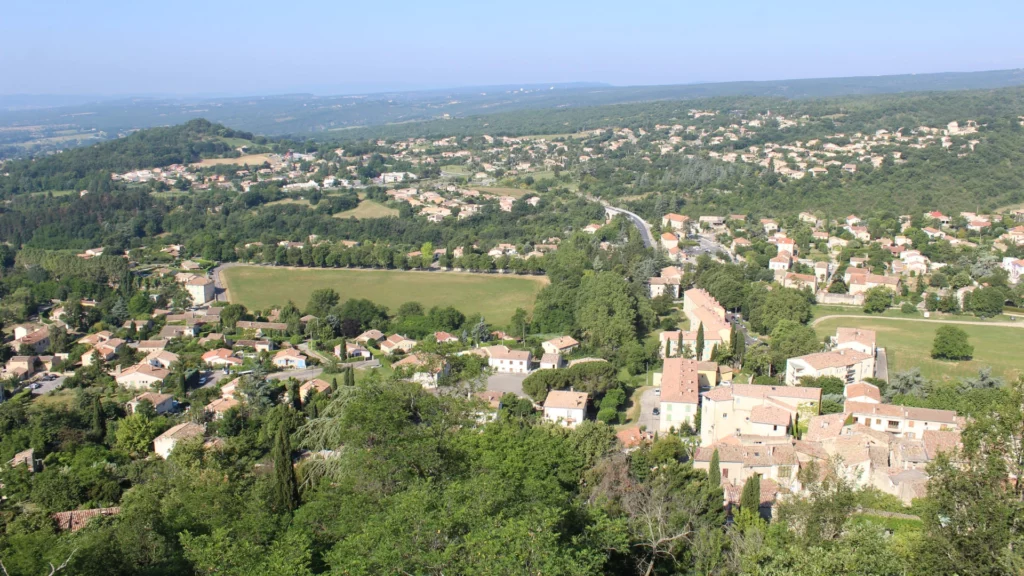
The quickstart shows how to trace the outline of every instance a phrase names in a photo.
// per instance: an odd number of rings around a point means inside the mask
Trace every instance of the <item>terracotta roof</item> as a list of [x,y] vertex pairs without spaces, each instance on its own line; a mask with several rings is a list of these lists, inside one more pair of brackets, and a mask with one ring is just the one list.
[[621,430],[616,433],[617,438],[624,448],[630,448],[638,446],[642,443],[653,441],[653,433],[646,431],[641,431],[638,426],[635,426]]
[[699,375],[697,361],[680,358],[669,358],[664,361],[661,389],[660,402],[697,404],[699,400]]
[[818,442],[832,438],[837,438],[841,432],[847,417],[846,413],[839,413],[835,414],[819,415],[811,418],[808,422],[807,430],[803,435],[803,439],[810,442]]
[[843,349],[816,353],[797,357],[790,359],[803,361],[816,370],[849,366],[872,358],[872,356],[852,349]]
[[844,396],[847,398],[851,398],[868,397],[880,403],[881,401],[881,395],[878,387],[865,382],[857,382],[857,383],[846,385],[844,391]]
[[837,329],[836,344],[842,344],[850,342],[854,342],[873,347],[876,345],[876,332],[872,330],[857,328],[840,327]]
[[753,407],[750,413],[750,420],[755,423],[788,426],[790,423],[790,416],[788,412],[779,408],[760,405]]
[[545,342],[552,345],[556,348],[560,350],[571,347],[579,345],[579,342],[570,336],[559,336],[561,337],[554,338]]
[[544,408],[582,409],[585,409],[589,396],[587,393],[563,390],[555,390],[548,393],[544,403]]
[[935,459],[940,452],[953,452],[961,447],[961,435],[959,431],[937,431],[929,430],[922,433],[922,440],[924,444],[926,453],[930,460]]
[[506,346],[502,345],[488,346],[484,349],[489,357],[492,358],[502,360],[528,361],[530,357],[530,351],[514,350],[510,349]]
[[172,427],[156,438],[155,440],[167,439],[182,440],[205,434],[205,426],[191,422],[185,422]]
[[108,508],[102,508],[61,512],[53,514],[52,516],[59,531],[76,531],[85,526],[90,519],[100,516],[112,516],[120,513],[120,507],[110,507]]
[[226,412],[228,410],[239,405],[239,401],[234,398],[221,397],[216,399],[215,399],[205,406],[205,411],[209,412],[220,413]]
[[847,401],[844,405],[845,412],[854,414],[891,417],[919,421],[928,421],[952,424],[957,424],[956,411],[889,405]]

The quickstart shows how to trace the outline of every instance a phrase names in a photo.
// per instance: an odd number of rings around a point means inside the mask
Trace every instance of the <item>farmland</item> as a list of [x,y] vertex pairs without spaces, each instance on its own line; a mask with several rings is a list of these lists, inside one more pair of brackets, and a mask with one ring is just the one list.
[[315,269],[248,266],[236,266],[225,269],[222,274],[233,303],[240,303],[251,309],[264,309],[291,301],[303,309],[314,289],[334,288],[343,298],[366,298],[395,310],[404,302],[417,301],[427,308],[437,305],[452,305],[467,315],[480,312],[489,323],[504,325],[509,321],[516,308],[532,310],[536,294],[549,281],[544,276],[513,276],[444,272]]
[[820,337],[835,333],[838,326],[857,327],[876,331],[878,346],[886,348],[890,374],[918,367],[926,378],[937,380],[949,380],[976,375],[981,367],[990,366],[994,375],[1011,381],[1021,374],[1020,353],[1024,346],[1024,328],[983,324],[973,325],[964,324],[956,325],[968,334],[970,344],[974,346],[974,358],[969,361],[952,362],[935,360],[930,357],[931,346],[937,329],[942,322],[936,321],[904,321],[865,317],[861,318],[830,318],[815,324],[815,330]]
[[349,218],[364,219],[393,217],[398,216],[398,210],[391,208],[377,202],[370,200],[362,200],[356,208],[335,214],[334,217],[339,218]]
[[251,154],[242,156],[235,158],[212,158],[204,159],[197,163],[194,163],[193,166],[204,167],[227,164],[246,165],[261,165],[265,162],[269,161],[269,154]]

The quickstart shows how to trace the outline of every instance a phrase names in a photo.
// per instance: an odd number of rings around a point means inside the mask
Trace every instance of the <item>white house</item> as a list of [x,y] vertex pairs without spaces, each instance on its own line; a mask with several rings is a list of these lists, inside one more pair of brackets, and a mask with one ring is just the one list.
[[542,347],[545,353],[552,354],[568,354],[574,351],[579,346],[579,342],[570,336],[561,336],[542,343]]
[[664,361],[663,371],[661,375],[661,390],[659,398],[660,420],[659,428],[661,432],[666,432],[673,428],[678,430],[683,423],[693,425],[699,409],[699,380],[698,361],[680,358],[669,358]]
[[213,281],[208,278],[202,277],[196,277],[186,281],[185,286],[194,304],[201,305],[213,299],[215,292],[215,287]]
[[574,428],[582,422],[585,418],[589,395],[585,393],[561,390],[556,390],[548,393],[544,403],[544,418],[549,421],[557,423],[565,427]]
[[191,422],[186,422],[177,425],[169,429],[154,440],[154,450],[159,457],[167,459],[178,442],[205,435],[205,426]]
[[867,354],[854,349],[844,348],[826,352],[821,352],[788,359],[786,368],[785,383],[790,386],[796,386],[802,377],[811,377],[834,376],[846,383],[853,383],[874,376],[875,364],[874,354]]
[[482,349],[488,355],[488,366],[497,372],[504,373],[527,374],[530,372],[532,355],[529,351],[517,350],[513,350],[503,345],[496,345],[487,347]]
[[167,369],[160,367],[155,367],[145,361],[115,373],[115,379],[119,385],[132,389],[144,389],[158,384],[168,377],[170,373]]

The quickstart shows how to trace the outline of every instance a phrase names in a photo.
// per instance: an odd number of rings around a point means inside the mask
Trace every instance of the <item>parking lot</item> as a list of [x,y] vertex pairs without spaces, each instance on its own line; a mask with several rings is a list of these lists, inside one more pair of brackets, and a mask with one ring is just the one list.
[[510,392],[524,398],[527,397],[523,391],[522,384],[527,375],[517,374],[497,373],[489,376],[487,387],[488,391],[497,391],[504,394]]
[[658,407],[660,403],[660,398],[656,391],[656,388],[651,388],[642,392],[640,400],[640,414],[636,424],[642,427],[646,426],[646,430],[654,432],[659,430],[660,424],[660,417],[653,414],[654,408]]

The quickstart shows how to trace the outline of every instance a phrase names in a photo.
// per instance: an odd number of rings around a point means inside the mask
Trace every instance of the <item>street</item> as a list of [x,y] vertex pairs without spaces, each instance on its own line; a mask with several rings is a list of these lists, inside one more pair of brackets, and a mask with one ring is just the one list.
[[606,211],[611,214],[622,214],[627,216],[632,221],[639,231],[645,246],[650,247],[654,246],[653,239],[648,224],[641,218],[637,215],[624,209],[613,207],[605,204]]
[[637,421],[638,426],[652,432],[659,431],[660,423],[660,417],[653,415],[653,409],[660,405],[660,397],[656,393],[656,389],[652,387],[642,392],[640,402],[640,414]]

